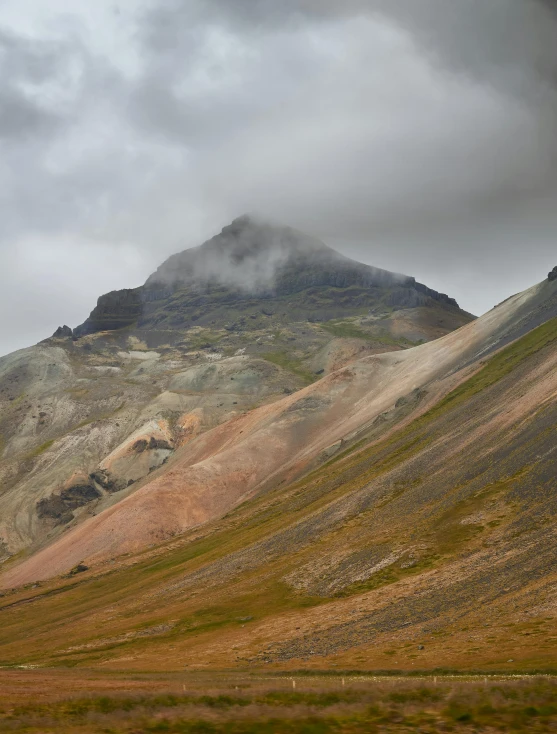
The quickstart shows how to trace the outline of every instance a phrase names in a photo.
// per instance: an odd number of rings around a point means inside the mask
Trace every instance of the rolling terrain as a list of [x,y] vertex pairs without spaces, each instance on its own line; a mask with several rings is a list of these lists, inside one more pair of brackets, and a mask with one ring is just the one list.
[[508,299],[484,316],[435,341],[406,349],[363,356],[301,389],[214,426],[179,448],[137,491],[67,531],[31,557],[7,561],[2,577],[0,660],[6,665],[97,668],[104,671],[233,670],[419,670],[546,671],[554,668],[557,643],[556,503],[554,462],[557,409],[557,283],[552,278]]
[[[74,331],[65,325],[42,343],[0,359],[0,561],[11,564],[64,536],[83,522],[96,519],[167,472],[172,482],[174,462],[192,464],[216,450],[239,423],[259,420],[253,409],[271,410],[271,403],[297,392],[366,355],[401,352],[447,333],[472,320],[452,299],[402,276],[351,261],[314,239],[290,229],[268,225],[243,216],[203,246],[172,257],[139,289],[103,295],[88,320]],[[221,496],[205,496],[203,476],[199,475],[200,501],[193,494],[168,525],[165,519],[174,511],[157,504],[151,528],[146,517],[139,518],[131,548],[162,540],[185,528],[224,513],[245,495],[237,487],[222,486]],[[251,480],[239,466],[236,477],[251,491]],[[135,512],[124,523],[131,529]]]

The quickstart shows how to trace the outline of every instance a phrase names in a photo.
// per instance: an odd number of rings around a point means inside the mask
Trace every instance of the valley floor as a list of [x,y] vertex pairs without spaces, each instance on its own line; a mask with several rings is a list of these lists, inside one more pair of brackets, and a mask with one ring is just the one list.
[[412,676],[375,676],[368,673],[305,674],[298,672],[279,675],[222,673],[130,674],[59,670],[12,670],[0,670],[0,730],[49,734],[56,732],[95,732],[139,734],[145,732],[169,732],[198,734],[303,733],[308,734],[421,731],[547,732],[557,731],[557,678],[549,676]]

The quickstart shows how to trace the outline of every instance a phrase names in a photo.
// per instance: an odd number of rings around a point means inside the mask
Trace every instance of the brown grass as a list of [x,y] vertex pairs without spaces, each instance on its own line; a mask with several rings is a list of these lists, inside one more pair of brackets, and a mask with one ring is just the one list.
[[[503,678],[449,678],[440,676],[416,679],[374,677],[354,674],[306,677],[294,674],[279,677],[210,675],[180,675],[150,678],[146,676],[69,677],[46,672],[3,673],[0,697],[0,731],[22,731],[46,734],[57,732],[135,732],[171,732],[191,734],[294,734],[298,732],[308,734],[421,731],[551,732],[557,724],[557,680],[548,677],[512,680]],[[59,693],[60,683],[66,688],[64,694]]]

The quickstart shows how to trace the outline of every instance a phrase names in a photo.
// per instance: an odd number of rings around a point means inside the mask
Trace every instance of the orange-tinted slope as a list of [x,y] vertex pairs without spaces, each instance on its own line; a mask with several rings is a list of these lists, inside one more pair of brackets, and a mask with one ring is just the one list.
[[415,391],[428,393],[416,409],[422,411],[470,373],[481,356],[508,340],[519,327],[551,315],[557,284],[545,282],[511,298],[481,318],[439,340],[409,350],[364,358],[287,398],[239,417],[205,434],[180,450],[172,461],[150,482],[118,504],[85,522],[50,546],[5,573],[1,580],[4,588],[63,573],[79,562],[94,563],[153,544],[220,516],[243,500],[280,479],[292,479],[309,467],[322,452],[341,440],[348,442]]

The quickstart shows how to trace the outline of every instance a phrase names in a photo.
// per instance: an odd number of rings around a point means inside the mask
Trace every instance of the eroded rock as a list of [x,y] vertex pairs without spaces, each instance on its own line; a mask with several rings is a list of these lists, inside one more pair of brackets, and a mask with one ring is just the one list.
[[78,484],[65,489],[60,493],[40,500],[37,504],[37,514],[40,519],[51,519],[56,521],[56,524],[66,524],[74,518],[73,510],[86,505],[95,500],[101,498],[101,493],[91,484]]

